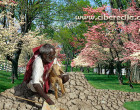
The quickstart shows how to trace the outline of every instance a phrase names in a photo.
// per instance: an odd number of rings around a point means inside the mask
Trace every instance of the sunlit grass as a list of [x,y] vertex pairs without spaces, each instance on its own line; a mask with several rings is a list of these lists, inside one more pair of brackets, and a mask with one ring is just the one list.
[[134,101],[132,102],[128,102],[124,103],[124,107],[128,110],[140,110],[140,101]]
[[11,73],[9,72],[4,71],[0,71],[0,92],[6,91],[5,90],[13,87],[19,84],[23,81],[23,76],[25,75],[21,74],[19,78],[20,79],[15,79],[15,80],[14,84],[11,83],[12,79],[10,79],[11,75]]
[[109,75],[109,78],[108,75],[99,75],[91,72],[89,73],[84,73],[86,78],[91,85],[98,89],[104,89],[117,90],[129,92],[136,92],[140,93],[140,84],[133,84],[133,87],[135,88],[131,89],[130,87],[128,83],[127,84],[128,80],[125,76],[123,76],[123,80],[124,84],[122,85],[119,84],[118,77],[115,75]]

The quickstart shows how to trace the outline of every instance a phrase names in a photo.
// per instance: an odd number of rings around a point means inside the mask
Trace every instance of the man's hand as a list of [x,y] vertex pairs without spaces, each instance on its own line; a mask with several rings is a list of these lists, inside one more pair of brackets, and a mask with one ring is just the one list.
[[44,92],[41,86],[39,85],[41,84],[33,84],[33,86],[39,95],[44,98],[49,105],[54,105],[54,103]]

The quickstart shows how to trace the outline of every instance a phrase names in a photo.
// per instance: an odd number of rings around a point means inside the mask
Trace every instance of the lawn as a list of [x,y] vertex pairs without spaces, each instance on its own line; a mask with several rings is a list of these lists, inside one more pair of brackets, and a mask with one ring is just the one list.
[[13,84],[11,83],[12,79],[8,79],[11,77],[11,73],[9,72],[4,71],[0,71],[0,92],[6,91],[5,90],[13,87],[19,84],[23,81],[23,76],[25,75],[21,74],[18,80],[15,79],[15,83]]
[[124,105],[124,107],[128,110],[140,110],[140,101],[135,101],[133,102],[126,102]]
[[129,92],[136,92],[140,93],[140,84],[133,84],[133,87],[135,88],[131,89],[130,87],[128,83],[127,83],[128,81],[129,80],[124,77],[126,76],[123,76],[124,85],[120,85],[118,79],[119,78],[115,75],[109,75],[109,78],[108,75],[99,75],[91,72],[89,73],[84,73],[86,78],[90,84],[94,87],[98,89],[106,89],[117,90]]

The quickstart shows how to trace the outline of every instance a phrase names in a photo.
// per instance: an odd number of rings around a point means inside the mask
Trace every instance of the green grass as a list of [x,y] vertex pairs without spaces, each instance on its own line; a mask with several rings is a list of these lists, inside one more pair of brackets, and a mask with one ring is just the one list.
[[128,79],[124,78],[126,77],[124,75],[123,78],[124,85],[120,85],[118,79],[119,78],[115,75],[109,75],[109,78],[108,75],[98,75],[94,73],[94,75],[91,71],[90,73],[84,73],[86,78],[90,84],[94,87],[98,89],[104,89],[117,90],[129,92],[136,92],[140,93],[140,84],[133,84],[133,87],[135,88],[131,89],[130,87],[128,83],[127,84],[128,80]]
[[134,101],[132,102],[128,102],[124,103],[124,107],[128,110],[140,110],[140,101]]
[[13,87],[19,84],[23,81],[23,76],[25,75],[21,74],[18,80],[16,78],[14,84],[11,83],[12,79],[8,79],[11,77],[11,73],[10,72],[0,71],[0,92],[6,91],[5,90]]

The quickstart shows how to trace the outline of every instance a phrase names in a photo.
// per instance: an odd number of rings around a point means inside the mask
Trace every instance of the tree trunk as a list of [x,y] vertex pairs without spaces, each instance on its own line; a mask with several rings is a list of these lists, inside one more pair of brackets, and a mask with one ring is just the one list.
[[130,87],[133,88],[132,81],[132,76],[131,78],[132,74],[131,65],[131,61],[130,60],[125,63],[127,64],[125,70],[126,68],[126,77],[129,81],[128,82]]
[[102,74],[102,65],[100,65],[100,74]]
[[82,71],[82,67],[80,67],[80,71]]
[[121,61],[118,61],[117,64],[117,69],[116,70],[118,74],[118,78],[120,85],[123,85],[123,81],[122,72]]
[[84,67],[82,67],[82,72],[84,72]]
[[15,64],[13,60],[12,65],[12,83],[14,83],[14,78],[15,76],[17,80],[18,79],[17,72],[16,74],[17,70],[17,65],[15,61]]
[[89,67],[87,67],[87,71],[89,74],[90,69],[89,71]]
[[75,68],[77,72],[77,65]]
[[[3,28],[7,27],[6,26],[6,16],[4,15],[2,23],[3,23]],[[4,7],[2,7],[2,11],[6,11],[6,8]]]
[[66,64],[65,62],[66,65],[65,72],[68,72],[68,58],[66,58]]
[[21,49],[18,49],[18,51],[16,51],[14,56],[15,56],[13,60],[12,61],[12,74],[13,80],[12,78],[12,83],[14,83],[14,74],[17,80],[18,78],[18,62],[21,51]]
[[11,74],[12,78],[12,83],[14,83],[14,76],[15,76],[17,80],[18,78],[18,63],[19,57],[21,53],[22,48],[21,50],[22,44],[24,42],[20,41],[19,42],[17,45],[18,48],[17,51],[16,51],[12,54],[14,55],[13,59],[8,55],[7,54],[6,59],[12,62],[12,76]]
[[94,72],[94,66],[93,68],[93,74]]
[[132,78],[131,78],[133,83],[139,83],[140,85],[140,65],[137,64],[136,63],[132,69]]
[[105,75],[107,75],[107,67],[105,65]]
[[83,72],[84,72],[84,68],[82,67],[80,67],[80,71]]
[[[73,52],[74,51],[70,52],[70,61],[72,61],[73,57]],[[71,73],[73,71],[73,67],[71,65]]]
[[71,73],[73,71],[73,67],[71,65]]
[[114,64],[113,66],[114,62],[112,59],[109,65],[109,75],[114,75]]
[[126,66],[125,70],[126,68],[126,78],[128,78],[129,77],[128,72],[129,74],[129,70]]
[[98,74],[100,74],[100,65],[98,63]]

